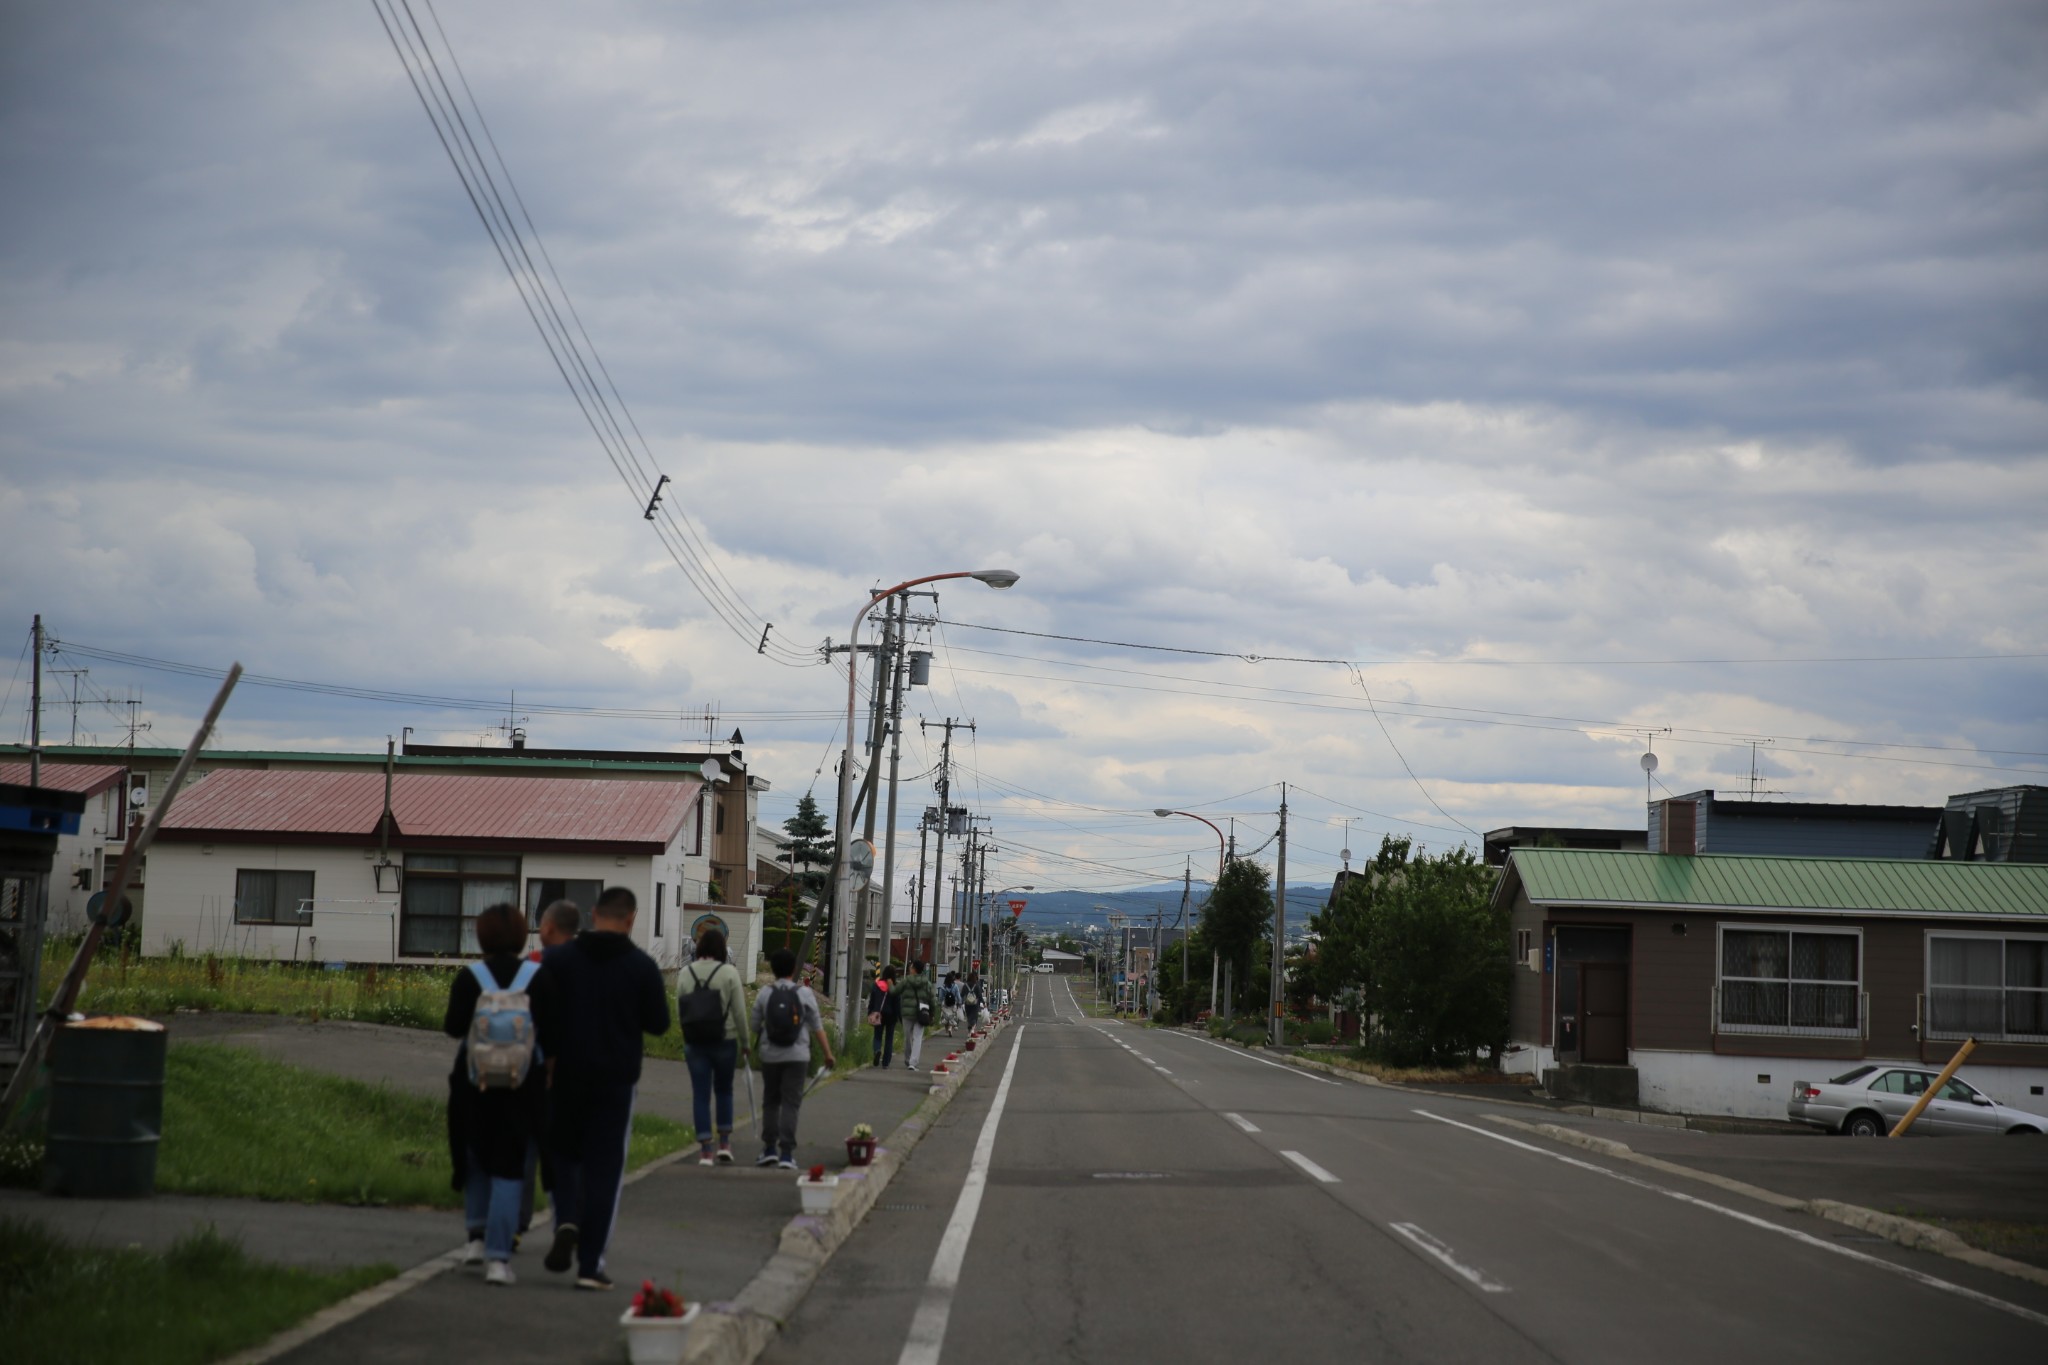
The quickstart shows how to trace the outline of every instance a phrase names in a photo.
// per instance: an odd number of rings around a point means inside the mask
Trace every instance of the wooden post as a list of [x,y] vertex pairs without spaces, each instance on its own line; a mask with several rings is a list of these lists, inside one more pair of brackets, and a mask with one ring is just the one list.
[[1951,1079],[1964,1061],[1974,1050],[1977,1044],[1975,1038],[1968,1038],[1946,1067],[1903,1117],[1888,1135],[1894,1138],[1904,1135],[1928,1104]]

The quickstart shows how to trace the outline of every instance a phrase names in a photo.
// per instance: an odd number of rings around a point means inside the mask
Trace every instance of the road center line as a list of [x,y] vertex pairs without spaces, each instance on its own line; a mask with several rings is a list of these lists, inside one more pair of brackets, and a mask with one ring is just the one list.
[[1257,1133],[1261,1131],[1258,1127],[1247,1120],[1239,1114],[1234,1112],[1224,1112],[1222,1116],[1244,1132],[1249,1133]]
[[1416,1108],[1415,1113],[1432,1120],[1698,1207],[1831,1253],[1887,1270],[1930,1288],[1953,1294],[2048,1328],[2048,1316],[1997,1297],[1876,1256],[1812,1236],[1804,1232],[1589,1162]]
[[1298,1152],[1284,1149],[1279,1154],[1294,1164],[1316,1180],[1323,1183],[1340,1183],[1339,1178]]
[[1018,1024],[1012,1052],[979,1135],[963,1187],[938,1248],[923,1295],[913,1319],[898,1365],[937,1365],[947,1329],[951,1305],[986,1184],[995,1138],[1021,1051],[1021,1041],[1028,1024]]
[[1486,1293],[1507,1292],[1507,1286],[1492,1280],[1476,1268],[1462,1264],[1454,1258],[1448,1245],[1414,1223],[1392,1223],[1391,1229],[1410,1241],[1426,1253]]

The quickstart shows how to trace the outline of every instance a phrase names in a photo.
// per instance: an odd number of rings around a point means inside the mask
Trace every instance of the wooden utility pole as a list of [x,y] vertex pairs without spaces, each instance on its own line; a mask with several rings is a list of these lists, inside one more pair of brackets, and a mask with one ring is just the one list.
[[32,651],[33,655],[31,700],[30,769],[29,786],[40,787],[41,763],[42,665],[44,646],[44,632],[41,615],[37,613],[33,618],[32,631]]
[[1274,937],[1269,975],[1270,1034],[1272,1044],[1277,1047],[1284,1044],[1284,993],[1283,989],[1286,911],[1285,903],[1286,887],[1287,818],[1286,783],[1282,781],[1279,813],[1276,889],[1274,916]]

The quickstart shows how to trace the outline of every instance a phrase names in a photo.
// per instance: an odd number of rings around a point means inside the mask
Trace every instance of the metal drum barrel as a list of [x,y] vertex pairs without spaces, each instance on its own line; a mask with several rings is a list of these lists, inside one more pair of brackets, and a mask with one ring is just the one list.
[[167,1036],[162,1026],[146,1020],[95,1019],[71,1023],[58,1030],[51,1047],[49,1109],[43,1184],[45,1193],[78,1197],[107,1198],[145,1197],[153,1192],[163,1110]]

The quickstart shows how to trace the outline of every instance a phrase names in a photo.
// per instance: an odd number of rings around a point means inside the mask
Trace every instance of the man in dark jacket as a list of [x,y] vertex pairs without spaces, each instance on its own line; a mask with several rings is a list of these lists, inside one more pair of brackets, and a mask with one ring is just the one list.
[[603,1258],[623,1181],[635,1088],[641,1072],[643,1035],[661,1035],[671,1026],[667,994],[658,965],[630,939],[638,905],[631,890],[612,886],[601,894],[592,910],[592,927],[545,954],[544,963],[562,995],[562,1035],[549,1106],[549,1141],[554,1164],[555,1237],[543,1265],[553,1273],[568,1270],[572,1255],[578,1266],[577,1289],[610,1289]]

